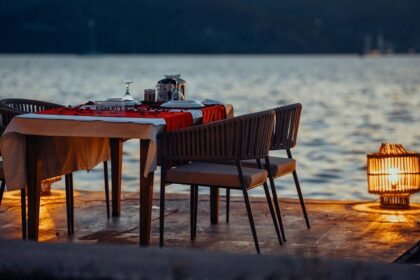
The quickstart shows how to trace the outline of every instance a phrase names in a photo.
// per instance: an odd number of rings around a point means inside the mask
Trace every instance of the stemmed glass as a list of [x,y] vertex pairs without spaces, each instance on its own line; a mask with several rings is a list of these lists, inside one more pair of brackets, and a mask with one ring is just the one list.
[[137,104],[140,103],[132,97],[129,91],[129,86],[132,82],[133,81],[126,80],[122,82],[126,84],[126,90],[124,96],[120,99],[123,101],[131,101]]

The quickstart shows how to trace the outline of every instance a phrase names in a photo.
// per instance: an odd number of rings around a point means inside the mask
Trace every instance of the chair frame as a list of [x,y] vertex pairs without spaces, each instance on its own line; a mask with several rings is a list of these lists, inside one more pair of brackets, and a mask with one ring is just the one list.
[[[172,161],[186,161],[211,162],[216,163],[220,161],[234,160],[236,164],[241,187],[233,186],[218,186],[203,184],[199,183],[202,186],[242,190],[249,221],[255,245],[256,251],[260,253],[259,245],[252,212],[250,204],[241,161],[249,159],[254,159],[261,164],[260,159],[267,157],[271,141],[271,137],[274,124],[274,111],[269,110],[261,112],[242,116],[184,129],[163,133],[159,136],[160,144],[161,177],[160,196],[160,246],[163,246],[164,226],[165,196],[165,189],[167,184],[174,183],[167,180],[166,175],[168,163]],[[191,185],[191,199],[190,203],[191,211],[190,217],[191,227],[191,239],[194,240],[196,235],[198,185]],[[264,181],[263,185],[278,239],[280,244],[282,244],[282,240],[279,226],[277,221],[267,183]]]
[[[293,159],[291,149],[296,146],[298,132],[300,121],[301,114],[302,110],[302,104],[296,103],[280,107],[273,109],[276,113],[276,122],[273,136],[273,140],[271,145],[270,150],[285,150],[289,159]],[[296,169],[292,172],[301,207],[304,216],[307,228],[310,228],[310,224],[308,215],[306,209],[304,200],[299,181]],[[272,174],[269,174],[270,183],[272,187],[273,192],[273,196],[277,199],[277,195],[274,183],[274,179]],[[278,216],[281,211],[278,210]]]
[[[285,150],[289,159],[293,159],[291,149],[296,146],[298,130],[299,126],[302,107],[303,106],[299,103],[278,107],[274,109],[276,115],[272,139],[270,147],[270,150]],[[286,241],[285,232],[278,200],[278,197],[274,181],[274,176],[270,167],[271,165],[269,156],[265,157],[266,169],[268,173],[268,177],[270,182],[271,191],[273,195],[275,209],[283,239],[283,241]],[[310,229],[310,224],[303,197],[296,169],[292,172],[297,192],[307,228]],[[230,192],[226,192],[226,222],[229,223]],[[258,166],[259,168],[263,168],[262,166]]]

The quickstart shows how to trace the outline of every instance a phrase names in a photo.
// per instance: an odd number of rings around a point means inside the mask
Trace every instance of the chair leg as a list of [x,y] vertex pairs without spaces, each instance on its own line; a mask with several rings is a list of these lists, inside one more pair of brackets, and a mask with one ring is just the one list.
[[[269,176],[270,185],[273,196],[274,204],[276,213],[278,220],[278,225],[279,223],[281,233],[283,237],[283,241],[285,242],[287,241],[286,239],[284,227],[281,214],[278,197],[274,182],[274,180],[271,168],[267,168],[267,169]],[[265,158],[266,165],[267,167],[272,166],[268,157]]]
[[260,254],[259,242],[258,241],[255,225],[251,208],[247,191],[244,187],[243,191],[246,207],[247,212],[249,221],[251,228],[254,241],[257,253]]
[[73,175],[74,174],[70,173],[70,193],[71,209],[70,215],[71,213],[71,233],[74,234],[74,198],[73,181]]
[[298,194],[301,206],[304,216],[307,228],[311,228],[309,221],[309,220],[306,209],[305,204],[301,190],[298,178],[297,173],[296,171],[293,171],[293,174],[294,180]]
[[106,161],[103,162],[104,172],[104,182],[105,192],[106,204],[107,218],[110,219],[110,209],[109,192],[109,185],[108,168],[108,162]]
[[4,191],[5,189],[5,180],[3,180],[1,181],[0,192],[0,206],[2,201]]
[[219,198],[220,190],[219,188],[215,186],[211,186],[210,189],[210,223],[213,224],[218,224],[219,220],[218,213],[219,215]]
[[193,230],[194,229],[193,233],[194,241],[196,237],[197,225],[198,207],[198,187],[196,184],[194,187],[194,202],[195,200],[194,207],[194,221],[193,219],[194,226]]
[[68,234],[71,235],[74,233],[74,206],[73,185],[73,178],[72,173],[70,173],[65,175],[66,198],[67,219],[67,224]]
[[21,214],[22,232],[22,240],[27,240],[27,228],[26,209],[26,190],[27,189],[23,188],[21,190]]
[[67,229],[68,235],[71,235],[71,210],[70,191],[70,179],[69,174],[66,174],[65,177],[65,181],[66,199],[66,206],[67,224]]
[[163,163],[161,167],[162,171],[161,177],[160,196],[160,212],[159,219],[160,217],[159,237],[159,243],[160,247],[163,247],[164,243],[164,220],[165,200],[165,173],[164,175],[165,171],[166,173],[164,164]]
[[192,185],[190,185],[190,239],[193,240],[193,228],[194,206],[194,186]]
[[283,245],[282,236],[281,232],[280,232],[277,218],[275,213],[274,210],[271,198],[268,187],[267,183],[264,183],[264,189],[266,197],[270,212],[271,216],[272,216],[273,222],[278,239],[280,245]]
[[240,161],[237,161],[237,164],[239,177],[242,187],[243,194],[249,221],[255,245],[256,250],[259,255],[260,251],[258,239],[257,235],[254,221],[252,211],[250,204],[248,195],[247,190],[245,186],[245,181],[244,179],[242,167]]
[[226,223],[229,223],[230,209],[230,189],[226,189]]
[[[303,197],[300,186],[296,170],[293,171],[293,176],[295,184],[298,194],[301,206],[304,216],[307,227],[309,230],[310,226],[309,219],[307,213]],[[290,149],[286,149],[287,154],[289,159],[292,159],[292,154]]]
[[[280,232],[277,217],[274,211],[273,204],[270,193],[268,187],[267,183],[265,182],[263,185],[266,197],[270,212],[271,216],[272,216],[273,222],[275,229],[279,242],[280,245],[283,245],[282,236]],[[257,165],[259,169],[263,169],[263,167],[260,159],[257,159]]]
[[196,209],[195,204],[196,204],[195,195],[196,189],[194,185],[191,185],[190,188],[190,238],[191,240],[195,240],[195,233],[194,235],[195,229],[195,223],[194,223],[196,215],[195,210]]

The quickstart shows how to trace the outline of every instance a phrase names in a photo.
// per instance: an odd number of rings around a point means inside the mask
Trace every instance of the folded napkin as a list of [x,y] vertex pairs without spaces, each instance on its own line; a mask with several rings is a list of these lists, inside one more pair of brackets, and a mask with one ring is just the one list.
[[224,119],[226,119],[226,108],[223,106],[225,105],[214,105],[210,106],[207,106],[203,108],[201,108],[203,119],[203,124],[205,124]]

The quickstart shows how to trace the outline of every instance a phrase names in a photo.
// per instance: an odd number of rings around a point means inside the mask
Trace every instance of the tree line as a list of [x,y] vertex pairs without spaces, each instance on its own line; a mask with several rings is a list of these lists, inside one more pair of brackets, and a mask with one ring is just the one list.
[[106,53],[208,53],[212,54],[237,53],[361,53],[368,42],[374,50],[381,38],[382,47],[398,52],[420,49],[420,22],[417,18],[420,11],[419,0],[287,0],[179,0],[175,1],[159,0],[16,0],[0,2],[0,52],[7,53],[87,53],[91,52]]

